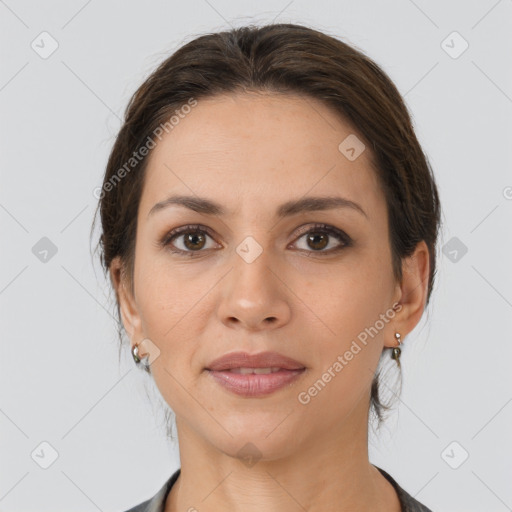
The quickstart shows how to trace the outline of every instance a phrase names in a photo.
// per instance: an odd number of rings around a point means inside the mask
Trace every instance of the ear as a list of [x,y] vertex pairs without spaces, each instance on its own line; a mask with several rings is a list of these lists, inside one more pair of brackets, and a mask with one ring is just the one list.
[[124,327],[130,338],[132,346],[144,338],[141,326],[141,321],[135,299],[130,289],[129,280],[126,275],[125,268],[119,256],[117,256],[112,261],[109,269],[112,285],[115,291],[117,300],[120,308],[121,317]]
[[394,334],[396,332],[400,333],[402,341],[408,333],[410,333],[419,322],[423,314],[427,298],[430,267],[430,258],[427,244],[423,240],[417,244],[414,254],[402,261],[402,282],[397,284],[394,303],[400,304],[395,309],[396,313],[394,319],[392,327],[395,331],[385,341],[385,346],[390,347],[394,347],[398,345]]

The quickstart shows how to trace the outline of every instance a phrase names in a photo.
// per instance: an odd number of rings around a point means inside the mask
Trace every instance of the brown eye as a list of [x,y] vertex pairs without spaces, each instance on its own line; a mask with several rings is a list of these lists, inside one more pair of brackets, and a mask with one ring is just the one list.
[[[207,249],[218,248],[223,248],[219,243],[216,247],[209,229],[200,225],[190,225],[177,228],[172,231],[161,239],[160,245],[164,247],[168,247],[171,252],[191,257],[198,256]],[[349,236],[339,229],[325,224],[314,224],[316,225],[303,227],[300,231],[302,234],[297,240],[304,238],[306,240],[305,247],[299,247],[300,250],[311,254],[318,253],[319,255],[330,254],[352,246],[352,240]],[[330,248],[328,248],[333,240],[337,240],[337,244]],[[213,245],[208,246],[208,239],[212,240]]]
[[215,243],[207,247],[208,239],[213,239],[212,235],[209,234],[209,230],[198,225],[194,226],[183,226],[172,231],[162,239],[160,243],[164,247],[168,247],[172,252],[189,256],[195,256],[195,253],[205,252],[203,249],[215,248]]
[[[323,224],[317,224],[312,226],[306,226],[300,230],[301,236],[299,236],[298,240],[304,238],[306,247],[299,247],[300,250],[304,250],[310,253],[328,254],[352,246],[352,239],[342,231],[335,227]],[[331,239],[337,240],[339,242],[329,249],[325,250],[331,243]]]

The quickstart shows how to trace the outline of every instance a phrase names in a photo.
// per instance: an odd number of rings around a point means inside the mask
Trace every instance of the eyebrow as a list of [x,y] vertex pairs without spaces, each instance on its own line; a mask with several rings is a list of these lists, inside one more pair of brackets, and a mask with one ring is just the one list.
[[[321,211],[339,208],[349,208],[359,212],[368,219],[368,216],[361,206],[357,203],[345,198],[337,196],[322,196],[318,197],[307,197],[296,200],[289,201],[279,206],[276,212],[276,217],[283,218],[295,215],[304,212]],[[227,212],[222,205],[214,201],[196,196],[176,195],[167,198],[155,204],[148,213],[148,217],[160,211],[173,205],[181,206],[202,214],[221,216],[226,215]]]

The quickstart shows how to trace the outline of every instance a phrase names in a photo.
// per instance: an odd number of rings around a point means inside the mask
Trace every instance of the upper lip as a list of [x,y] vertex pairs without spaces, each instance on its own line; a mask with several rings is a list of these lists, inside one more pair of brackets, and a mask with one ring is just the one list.
[[235,352],[226,354],[208,364],[205,369],[215,371],[227,370],[235,368],[260,368],[277,367],[290,370],[303,369],[306,367],[299,362],[276,352],[270,352],[268,351],[255,354],[251,354],[244,352]]

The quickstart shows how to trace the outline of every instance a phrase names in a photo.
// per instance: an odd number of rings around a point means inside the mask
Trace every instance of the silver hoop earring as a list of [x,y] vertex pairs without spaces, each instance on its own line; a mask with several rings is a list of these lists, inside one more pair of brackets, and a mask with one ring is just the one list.
[[143,369],[149,373],[150,371],[149,359],[149,355],[146,356],[142,358],[139,355],[139,345],[138,343],[133,346],[131,350],[132,356],[136,364],[138,365],[142,364]]

